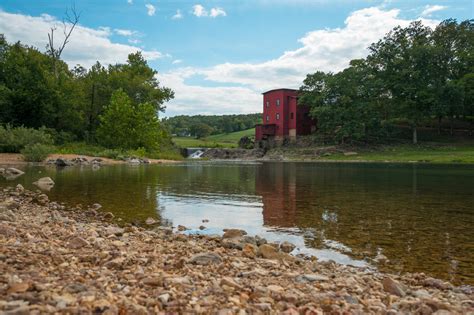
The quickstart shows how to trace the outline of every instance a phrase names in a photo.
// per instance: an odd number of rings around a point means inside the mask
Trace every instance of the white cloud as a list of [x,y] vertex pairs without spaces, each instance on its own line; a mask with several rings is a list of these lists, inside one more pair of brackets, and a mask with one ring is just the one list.
[[180,59],[176,59],[172,61],[172,64],[178,64],[182,63],[182,60]]
[[174,20],[181,19],[183,18],[183,16],[180,10],[178,9],[176,12],[176,14],[172,16],[173,21]]
[[127,3],[131,5],[133,4],[133,0],[127,0]]
[[[85,67],[90,67],[98,60],[103,64],[113,64],[126,61],[128,54],[138,51],[142,52],[144,57],[149,60],[154,60],[165,56],[157,51],[147,51],[135,46],[123,44],[115,43],[110,40],[111,32],[110,28],[106,27],[95,29],[78,25],[74,31],[69,42],[64,51],[62,57],[71,67],[80,64]],[[22,43],[34,46],[43,51],[44,51],[48,41],[46,37],[52,26],[56,26],[57,30],[55,36],[58,42],[63,40],[62,27],[61,22],[55,18],[49,15],[43,15],[36,17],[25,15],[8,13],[0,10],[0,33],[5,34],[6,39],[10,42],[22,41]]]
[[[307,74],[317,70],[337,72],[348,66],[350,60],[365,57],[368,53],[367,47],[372,43],[383,37],[387,32],[398,25],[407,26],[411,21],[399,17],[399,9],[384,10],[378,7],[372,7],[355,11],[348,16],[343,27],[313,30],[297,41],[302,45],[294,50],[284,52],[277,58],[259,63],[225,63],[206,68],[181,68],[162,74],[158,77],[163,84],[175,90],[175,98],[168,106],[167,115],[174,115],[182,112],[190,114],[205,113],[221,114],[226,113],[248,113],[261,111],[261,93],[270,89],[283,87],[298,88]],[[213,82],[212,86],[198,86],[186,84],[186,80],[194,76],[203,77],[205,81]],[[437,21],[422,18],[424,24],[432,27],[436,26]],[[225,86],[214,86],[220,84]]]
[[114,32],[119,35],[122,36],[128,37],[131,36],[136,35],[138,32],[132,30],[122,29],[114,29]]
[[207,16],[208,14],[207,10],[201,5],[199,4],[197,4],[193,6],[193,14],[198,17],[200,17]]
[[421,14],[422,17],[429,17],[435,12],[443,10],[448,8],[447,6],[437,5],[426,5],[424,8],[424,9]]
[[137,44],[141,43],[141,40],[137,39],[135,39],[129,38],[127,41],[132,44]]
[[210,12],[210,16],[215,18],[216,17],[221,16],[225,16],[227,15],[225,11],[221,8],[211,8]]
[[219,16],[227,16],[225,10],[219,7],[215,7],[210,9],[209,13],[206,8],[200,4],[197,4],[193,6],[193,15],[197,16],[198,17],[208,17],[215,18]]
[[155,15],[156,10],[155,6],[154,6],[151,4],[146,4],[145,6],[147,9],[147,13],[150,17],[151,16]]

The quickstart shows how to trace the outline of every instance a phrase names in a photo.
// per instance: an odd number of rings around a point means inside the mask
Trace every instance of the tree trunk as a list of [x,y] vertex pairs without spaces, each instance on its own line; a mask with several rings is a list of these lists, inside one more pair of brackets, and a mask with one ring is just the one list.
[[417,144],[417,129],[416,125],[414,126],[413,127],[413,144]]
[[438,135],[441,135],[441,126],[442,118],[440,115],[438,118]]
[[454,122],[454,116],[452,116],[450,120],[450,135],[453,136],[453,132],[454,126],[453,128]]

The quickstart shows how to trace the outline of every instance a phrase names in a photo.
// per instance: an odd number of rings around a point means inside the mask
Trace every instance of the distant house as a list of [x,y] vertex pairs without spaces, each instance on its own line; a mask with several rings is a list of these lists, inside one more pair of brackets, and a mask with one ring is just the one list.
[[269,140],[282,141],[286,139],[291,140],[295,140],[298,135],[308,135],[316,129],[316,121],[309,117],[309,107],[303,105],[298,103],[298,90],[282,88],[268,91],[263,93],[263,109],[262,124],[256,124],[255,141]]

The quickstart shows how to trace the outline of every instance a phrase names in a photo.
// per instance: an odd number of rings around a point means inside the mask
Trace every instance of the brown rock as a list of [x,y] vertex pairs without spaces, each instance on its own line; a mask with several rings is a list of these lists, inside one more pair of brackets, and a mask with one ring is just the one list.
[[178,225],[177,229],[179,230],[177,231],[183,231],[188,230],[188,228],[182,225]]
[[385,291],[391,294],[403,297],[406,295],[405,291],[402,286],[401,284],[389,277],[385,277],[383,280],[383,287]]
[[116,216],[114,214],[110,212],[107,212],[103,214],[104,219],[112,219]]
[[143,279],[142,278],[142,283],[146,285],[153,286],[157,286],[162,287],[164,282],[164,281],[163,277],[159,276],[155,276],[153,277],[147,277]]
[[220,284],[223,285],[224,285],[238,289],[242,289],[242,286],[232,279],[233,278],[228,277],[224,277],[223,279],[222,277]]
[[247,234],[248,233],[244,231],[239,229],[227,229],[223,235],[223,238],[234,238],[241,237]]
[[258,249],[255,245],[247,243],[248,244],[245,244],[242,250],[244,256],[251,258],[255,258],[257,254]]
[[18,282],[10,285],[7,291],[9,294],[14,293],[21,293],[25,292],[29,289],[30,285],[29,283],[25,282]]
[[75,236],[71,238],[70,238],[68,242],[68,247],[72,249],[78,249],[89,245],[89,242],[79,236]]
[[286,253],[289,253],[293,251],[296,246],[293,244],[287,241],[285,241],[280,244],[280,250]]
[[189,263],[200,265],[218,264],[222,262],[222,260],[221,256],[217,254],[212,252],[207,252],[209,253],[202,253],[194,255],[189,261]]
[[148,225],[154,225],[158,223],[158,221],[153,218],[149,217],[148,217],[145,222]]
[[268,259],[278,259],[280,256],[277,249],[275,247],[268,244],[264,244],[259,246],[257,254],[259,256]]

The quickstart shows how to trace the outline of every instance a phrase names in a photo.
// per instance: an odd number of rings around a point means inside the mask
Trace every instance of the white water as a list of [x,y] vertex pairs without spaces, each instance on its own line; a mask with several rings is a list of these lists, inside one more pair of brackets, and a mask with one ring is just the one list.
[[189,158],[193,159],[197,159],[202,157],[201,156],[205,153],[204,152],[203,150],[199,150],[195,152],[190,155]]

